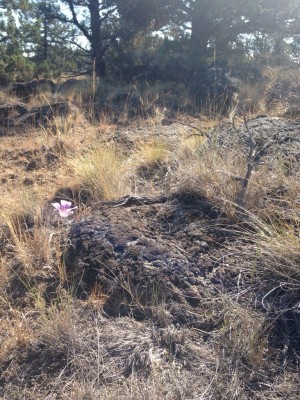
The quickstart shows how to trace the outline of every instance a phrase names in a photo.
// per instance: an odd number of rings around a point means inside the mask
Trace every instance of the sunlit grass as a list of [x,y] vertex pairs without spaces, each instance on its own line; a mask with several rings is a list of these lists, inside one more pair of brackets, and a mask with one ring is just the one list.
[[151,141],[144,143],[140,143],[137,148],[132,157],[133,165],[136,165],[139,174],[143,176],[152,176],[155,172],[159,170],[163,163],[167,160],[168,154],[167,144],[162,141]]
[[68,185],[70,185],[77,189],[79,193],[84,191],[91,201],[98,201],[109,200],[120,196],[124,194],[128,191],[128,182],[126,182],[126,175],[127,171],[126,166],[125,159],[121,152],[115,148],[110,146],[103,146],[92,149],[77,157],[71,157],[66,160],[66,173],[68,177]]

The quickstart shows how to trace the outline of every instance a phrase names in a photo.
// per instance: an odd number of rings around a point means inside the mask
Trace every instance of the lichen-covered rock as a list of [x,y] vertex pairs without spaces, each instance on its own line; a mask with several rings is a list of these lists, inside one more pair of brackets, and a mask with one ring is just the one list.
[[267,117],[265,116],[252,119],[234,127],[230,126],[218,129],[212,137],[214,141],[217,137],[217,144],[226,151],[235,149],[245,154],[249,152],[249,140],[251,135],[256,144],[256,154],[255,161],[258,163],[262,162],[271,167],[275,160],[280,158],[286,162],[291,161],[297,169],[298,168],[300,159],[300,123],[289,119],[274,117]]

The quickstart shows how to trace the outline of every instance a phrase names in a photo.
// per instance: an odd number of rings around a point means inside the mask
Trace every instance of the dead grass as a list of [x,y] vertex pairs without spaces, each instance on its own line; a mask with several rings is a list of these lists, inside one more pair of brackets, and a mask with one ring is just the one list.
[[58,297],[56,301],[47,307],[44,302],[40,302],[38,306],[39,316],[39,320],[38,341],[47,347],[50,351],[54,351],[65,354],[66,356],[78,345],[77,342],[79,338],[75,323],[74,308],[73,301],[69,293],[62,291],[58,293]]
[[264,103],[267,85],[268,81],[260,80],[255,83],[246,80],[241,82],[239,89],[238,102],[238,107],[242,113],[246,113],[248,115],[252,115],[261,112],[264,108]]
[[[238,214],[237,197],[240,190],[240,178],[245,176],[247,158],[233,148],[224,156],[213,142],[209,145],[204,135],[185,135],[178,131],[173,138],[149,140],[142,137],[129,149],[120,144],[105,144],[106,138],[116,137],[116,110],[104,113],[94,127],[71,118],[54,120],[49,128],[36,134],[40,145],[44,144],[54,157],[44,174],[56,175],[52,184],[16,190],[8,183],[1,196],[0,321],[0,395],[5,399],[93,399],[176,400],[261,399],[298,398],[299,380],[296,363],[290,363],[288,352],[298,354],[297,314],[299,299],[299,267],[300,259],[299,236],[299,177],[287,174],[285,165],[279,161],[271,172],[263,165],[252,174],[244,203],[243,222]],[[172,189],[206,200],[229,221],[233,236],[223,244],[224,254],[222,260],[214,260],[216,269],[227,271],[232,286],[225,281],[217,284],[210,280],[209,270],[203,278],[203,284],[210,296],[204,290],[200,307],[193,312],[201,314],[203,320],[213,320],[217,327],[206,331],[200,327],[175,325],[165,294],[165,288],[160,286],[141,288],[124,284],[124,290],[130,293],[132,313],[137,309],[143,318],[141,322],[129,317],[109,318],[103,310],[108,298],[97,284],[83,301],[75,300],[76,283],[72,281],[71,271],[66,271],[64,256],[66,233],[72,222],[61,223],[46,213],[54,188],[68,187],[81,194],[87,205],[121,197],[135,191],[134,182],[139,181],[139,192],[155,179],[159,191],[166,190],[162,183],[168,174]],[[166,115],[165,106],[175,100],[166,89],[145,87],[131,92],[121,118],[128,124],[137,99],[136,111],[148,118],[147,127],[159,125]],[[261,87],[244,87],[244,102],[251,112],[256,112],[261,102]],[[83,85],[82,90],[73,93],[72,88],[62,94],[74,97],[79,105],[83,97],[91,95],[91,89]],[[120,88],[109,94],[108,88],[103,87],[111,103],[128,94],[120,93]],[[77,218],[90,213],[90,208],[80,205]],[[211,254],[200,253],[199,265]],[[211,103],[211,115],[221,112]],[[293,319],[288,319],[287,311],[295,312]],[[21,281],[27,292],[18,290]],[[184,93],[184,104],[188,105],[187,93]],[[164,221],[170,227],[172,222]]]
[[128,190],[128,184],[126,180],[126,165],[124,157],[118,149],[111,146],[104,146],[91,149],[77,157],[71,157],[67,159],[65,174],[68,177],[66,182],[68,186],[73,186],[80,192],[84,192],[89,199],[93,202],[108,200],[123,196]]
[[215,335],[220,337],[219,338],[224,358],[237,368],[240,363],[241,365],[241,372],[243,364],[247,362],[253,368],[258,368],[264,364],[266,360],[266,353],[268,349],[268,334],[265,323],[265,318],[262,314],[253,312],[253,310],[242,307],[239,303],[234,301],[233,298],[228,297],[225,301],[224,320],[223,328]]
[[2,318],[0,321],[0,335],[2,346],[1,344],[0,357],[0,363],[4,364],[10,361],[16,351],[17,351],[21,348],[23,348],[31,342],[34,337],[34,332],[26,322],[26,321],[20,319],[18,320],[16,315],[14,315],[14,318]]
[[45,265],[49,264],[52,257],[52,250],[50,244],[51,230],[41,223],[42,198],[28,190],[18,192],[19,198],[12,198],[9,194],[7,199],[2,198],[2,209],[1,216],[3,223],[6,228],[4,232],[8,232],[8,239],[12,251],[25,268],[28,274],[33,273],[35,268],[41,263]]
[[225,157],[216,149],[207,147],[203,144],[203,140],[195,142],[196,148],[187,147],[185,143],[182,147],[177,160],[178,168],[175,173],[178,189],[180,193],[188,193],[193,196],[205,197],[210,202],[221,210],[230,218],[234,218],[236,210],[236,201],[240,188],[240,184],[239,179],[243,176],[246,166],[246,160],[239,154],[234,151],[229,151]]
[[168,155],[167,144],[162,141],[155,140],[150,142],[142,143],[138,144],[132,158],[132,162],[133,166],[136,166],[137,174],[145,179],[153,177],[157,173],[159,173],[159,171],[167,160]]
[[181,140],[172,155],[171,172],[171,178],[172,184],[179,192],[206,198],[212,205],[223,212],[230,219],[234,221],[240,217],[240,213],[249,213],[258,216],[266,221],[271,217],[287,219],[296,214],[299,207],[299,179],[295,168],[280,158],[263,163],[257,164],[250,175],[246,189],[243,193],[243,205],[238,204],[249,164],[248,154],[235,147],[233,140],[231,148],[222,149],[214,140],[213,136],[208,140],[203,135],[195,135]]
[[294,220],[284,221],[270,218],[267,222],[254,217],[253,224],[256,231],[255,240],[257,262],[255,264],[255,268],[256,272],[267,285],[273,284],[288,283],[292,285],[299,285],[300,281],[299,269],[300,255],[299,228],[300,228],[299,211],[293,214],[296,218]]

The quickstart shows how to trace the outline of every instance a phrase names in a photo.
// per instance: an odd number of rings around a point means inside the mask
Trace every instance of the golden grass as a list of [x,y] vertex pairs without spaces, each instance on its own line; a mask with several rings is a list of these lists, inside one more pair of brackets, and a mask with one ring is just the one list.
[[182,138],[179,143],[177,150],[180,156],[184,159],[184,158],[188,158],[192,156],[196,156],[199,151],[206,140],[206,137],[203,135],[201,135],[196,132],[197,133],[193,134],[186,138]]
[[286,221],[278,219],[272,215],[267,222],[257,218],[253,218],[252,224],[257,233],[253,235],[255,246],[255,252],[252,258],[257,261],[253,264],[256,275],[268,285],[272,282],[278,283],[283,282],[299,285],[300,281],[299,265],[300,261],[300,245],[299,234],[300,230],[299,207],[296,212],[289,214],[289,219]]
[[34,339],[34,332],[30,327],[26,320],[18,320],[18,315],[14,315],[14,318],[0,318],[0,338],[1,342],[0,355],[0,363],[7,363],[11,359],[12,355],[19,349],[24,347]]
[[126,177],[127,172],[125,159],[120,150],[111,146],[104,146],[85,151],[87,152],[76,157],[67,157],[65,173],[67,176],[67,185],[76,188],[79,192],[84,191],[93,202],[97,201],[110,200],[128,193],[128,183]]
[[228,151],[226,158],[220,154],[217,149],[210,149],[202,145],[202,140],[194,142],[195,148],[184,145],[181,149],[179,156],[175,155],[178,164],[178,168],[175,172],[177,186],[179,191],[202,197],[204,196],[207,200],[220,209],[230,218],[234,218],[236,209],[236,202],[237,196],[240,190],[240,184],[239,180],[244,174],[246,164],[246,160],[244,159],[234,151]]
[[66,116],[56,116],[50,121],[49,126],[50,124],[49,129],[55,134],[60,136],[65,135],[72,134],[74,131],[76,124],[76,118],[71,114],[70,114]]
[[168,154],[167,144],[162,141],[154,140],[152,141],[138,144],[134,153],[132,157],[132,164],[136,166],[138,173],[143,176],[150,176],[160,169],[164,162],[167,160]]
[[266,220],[272,215],[285,214],[299,202],[299,180],[294,174],[292,166],[287,166],[283,159],[273,160],[271,164],[263,163],[256,165],[251,174],[246,189],[243,194],[243,207],[239,204],[242,188],[242,182],[245,177],[249,161],[246,154],[233,147],[224,151],[211,139],[207,141],[204,135],[197,135],[181,139],[176,149],[172,154],[171,174],[173,187],[182,192],[197,196],[204,197],[214,206],[223,212],[232,220],[237,220],[240,213],[250,213]]
[[262,365],[265,361],[266,352],[268,348],[268,332],[266,332],[265,321],[265,317],[259,313],[256,313],[251,310],[246,309],[229,297],[225,300],[224,323],[222,329],[217,334],[219,337],[222,349],[228,356],[228,358],[232,364],[234,364],[241,361],[241,359],[249,361],[252,366],[258,367]]
[[4,225],[8,228],[9,232],[8,240],[11,245],[11,250],[26,269],[28,273],[33,273],[37,265],[37,261],[44,264],[50,263],[52,250],[49,243],[51,232],[52,231],[41,223],[42,198],[27,189],[18,193],[18,197],[13,197],[8,194],[6,198],[2,198],[2,203],[1,218]]
[[10,219],[13,221],[14,216],[18,216],[19,222],[26,224],[26,219],[33,219],[37,215],[38,215],[42,207],[43,202],[45,193],[44,193],[42,188],[39,188],[39,190],[33,190],[25,187],[20,190],[14,190],[5,192],[1,197],[1,219],[5,221],[5,220]]
[[39,341],[54,351],[60,351],[67,355],[69,351],[72,351],[76,345],[78,335],[75,322],[75,311],[72,300],[69,294],[63,293],[56,303],[52,303],[50,306],[39,309],[40,313],[39,318],[39,329],[38,333]]

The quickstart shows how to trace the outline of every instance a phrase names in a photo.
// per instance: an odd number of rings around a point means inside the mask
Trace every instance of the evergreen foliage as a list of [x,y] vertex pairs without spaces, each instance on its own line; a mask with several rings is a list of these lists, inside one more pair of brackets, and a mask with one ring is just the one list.
[[115,79],[130,80],[140,75],[150,80],[184,80],[194,84],[196,75],[210,67],[251,63],[257,60],[264,61],[267,65],[288,62],[299,62],[300,3],[296,0],[277,1],[271,0],[167,0],[63,0],[0,0],[0,80],[2,84],[13,81],[80,73],[95,73],[98,77],[110,76]]

